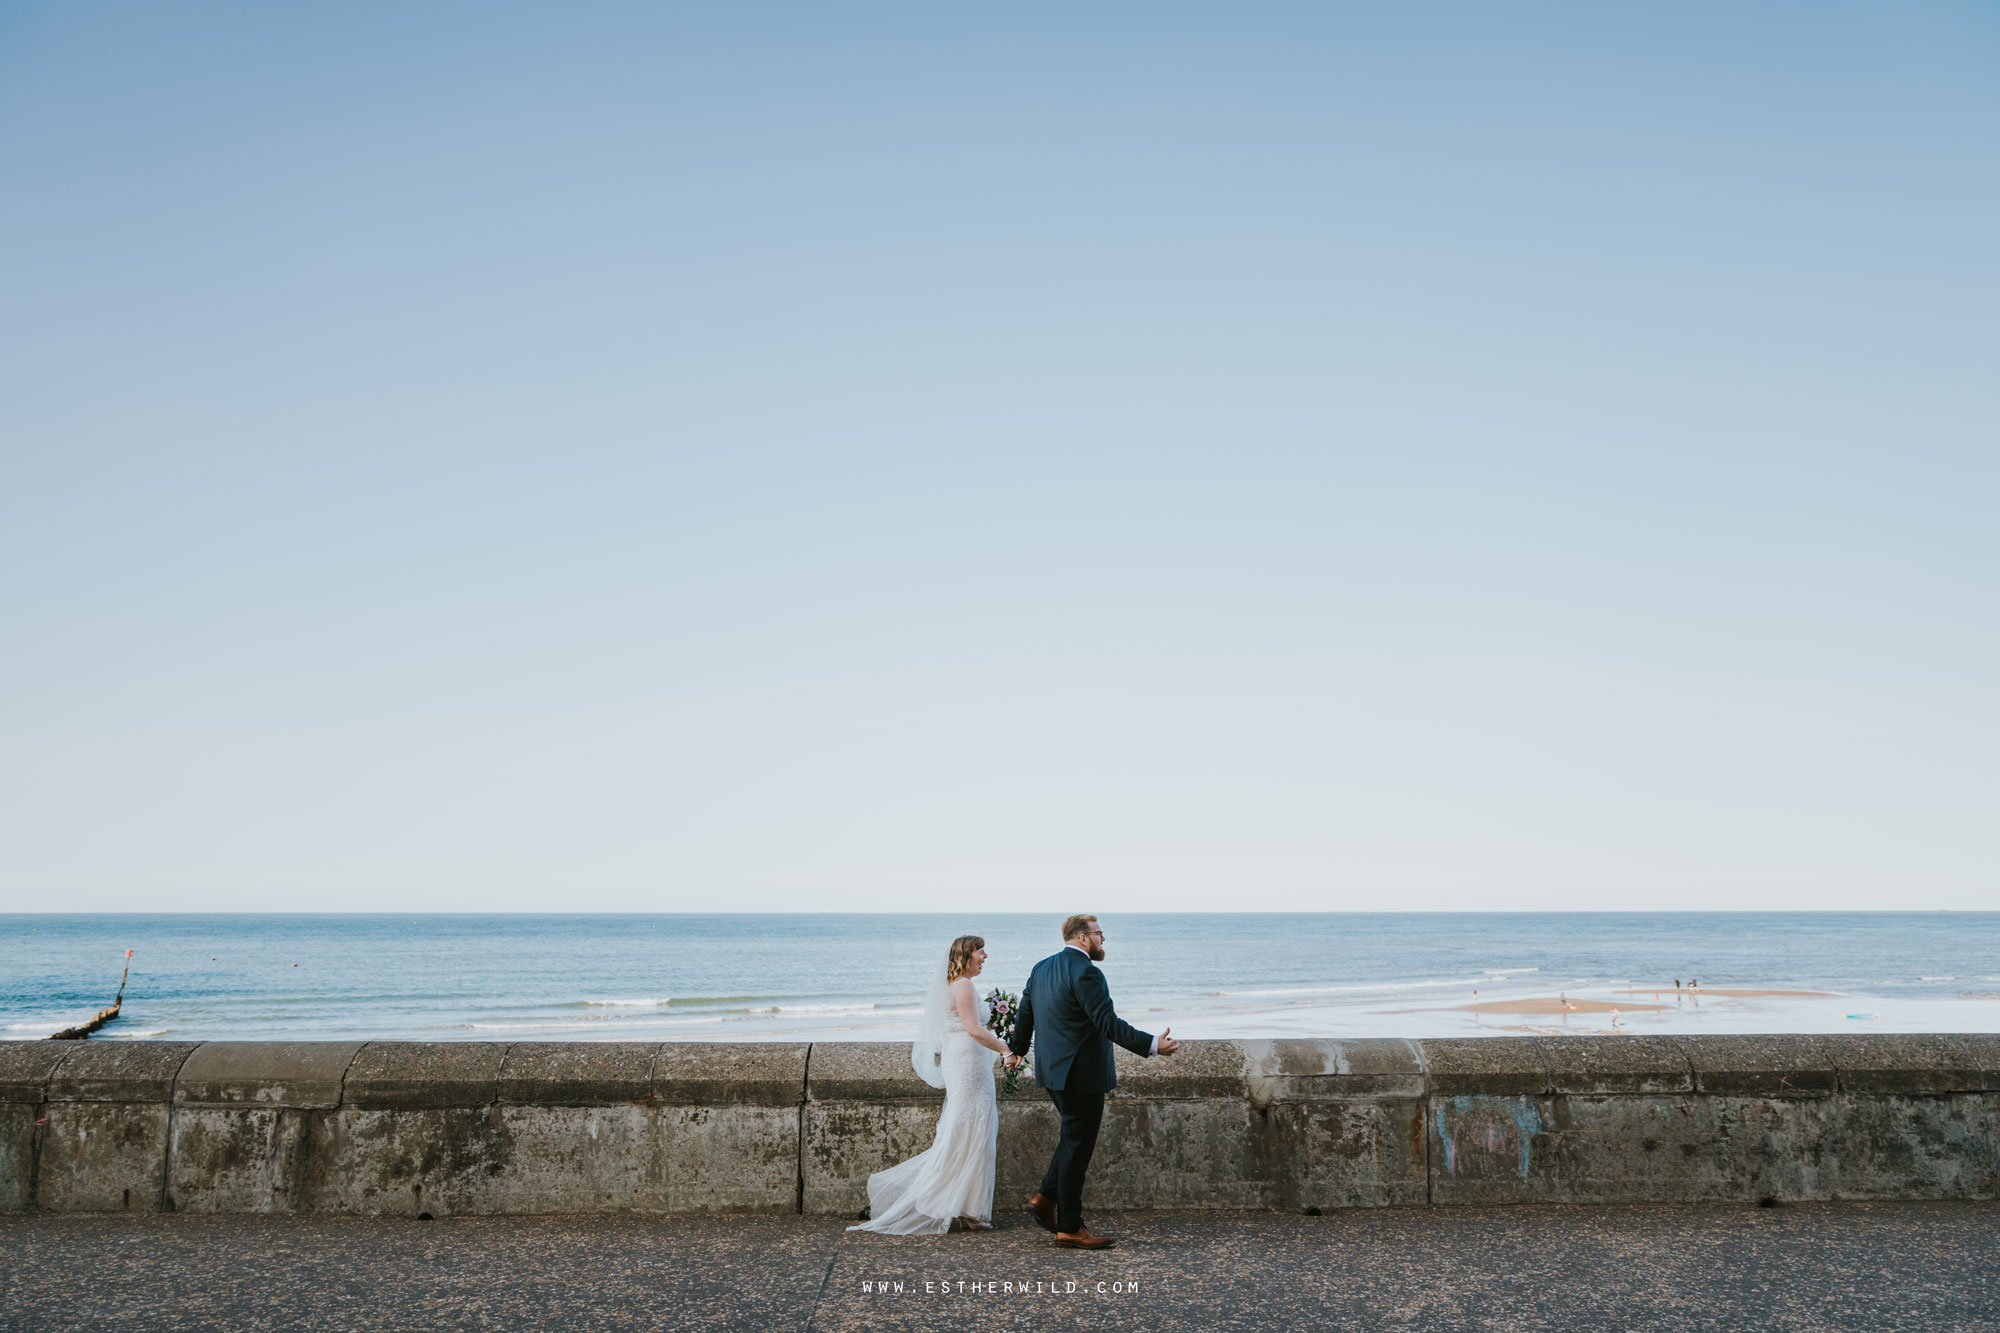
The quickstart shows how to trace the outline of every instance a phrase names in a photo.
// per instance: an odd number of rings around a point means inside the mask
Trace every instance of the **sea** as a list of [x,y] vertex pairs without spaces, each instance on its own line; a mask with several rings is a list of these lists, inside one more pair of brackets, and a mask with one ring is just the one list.
[[[980,934],[990,955],[979,987],[1018,992],[1034,962],[1060,948],[1058,916],[1041,914],[823,914],[0,915],[0,1037],[41,1038],[110,1004],[131,953],[121,1016],[101,1031],[102,1039],[285,1039],[761,1041],[909,1039],[921,993],[955,935]],[[1120,1013],[1141,1029],[1189,1038],[1477,1036],[1537,1032],[1681,1032],[2000,1031],[2000,912],[1104,914],[1107,978]]]

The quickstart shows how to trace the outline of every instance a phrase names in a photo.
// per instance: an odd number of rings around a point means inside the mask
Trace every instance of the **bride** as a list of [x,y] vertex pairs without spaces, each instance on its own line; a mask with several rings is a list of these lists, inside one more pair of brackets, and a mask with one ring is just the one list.
[[847,1229],[900,1235],[945,1233],[958,1218],[973,1230],[991,1227],[998,1120],[992,1061],[1009,1050],[986,1026],[988,1006],[977,999],[973,983],[987,958],[982,937],[967,935],[954,940],[925,1000],[912,1053],[914,1070],[932,1086],[944,1088],[946,1095],[932,1145],[925,1152],[869,1177],[870,1221]]

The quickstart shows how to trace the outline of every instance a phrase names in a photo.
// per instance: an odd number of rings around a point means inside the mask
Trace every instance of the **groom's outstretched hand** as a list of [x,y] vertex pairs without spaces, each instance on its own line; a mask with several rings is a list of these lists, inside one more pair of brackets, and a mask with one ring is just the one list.
[[1158,1054],[1162,1056],[1170,1056],[1178,1050],[1179,1042],[1170,1036],[1171,1028],[1163,1029],[1158,1042]]

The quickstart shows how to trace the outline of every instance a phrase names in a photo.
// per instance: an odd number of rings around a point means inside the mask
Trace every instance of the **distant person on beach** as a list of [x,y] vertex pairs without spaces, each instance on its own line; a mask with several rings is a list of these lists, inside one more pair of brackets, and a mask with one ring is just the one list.
[[1102,972],[1094,965],[1105,957],[1104,934],[1093,914],[1066,918],[1061,928],[1065,948],[1036,964],[1023,991],[1006,1065],[1018,1068],[1033,1042],[1036,1081],[1048,1092],[1062,1120],[1058,1143],[1039,1190],[1027,1201],[1027,1209],[1042,1227],[1054,1233],[1057,1247],[1097,1250],[1113,1246],[1112,1236],[1087,1231],[1081,1215],[1085,1178],[1101,1125],[1106,1093],[1115,1086],[1114,1043],[1142,1056],[1172,1055],[1179,1045],[1166,1028],[1157,1038],[1135,1029],[1117,1016]]
[[991,1228],[998,1121],[993,1064],[996,1055],[1007,1055],[1007,1048],[988,1028],[989,1007],[977,998],[972,979],[980,974],[987,956],[982,937],[967,934],[952,941],[925,1000],[911,1056],[915,1072],[932,1086],[945,1089],[945,1098],[932,1145],[922,1153],[869,1177],[870,1220],[847,1230],[901,1235],[944,1234],[957,1222],[970,1230]]

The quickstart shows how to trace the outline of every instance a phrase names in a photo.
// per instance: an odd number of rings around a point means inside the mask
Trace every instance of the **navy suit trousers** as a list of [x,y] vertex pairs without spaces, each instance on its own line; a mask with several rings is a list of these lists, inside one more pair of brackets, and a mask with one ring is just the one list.
[[1058,1231],[1073,1234],[1082,1228],[1082,1199],[1085,1177],[1097,1140],[1105,1106],[1104,1091],[1071,1091],[1048,1089],[1048,1093],[1059,1113],[1061,1124],[1059,1141],[1039,1192],[1056,1203]]

